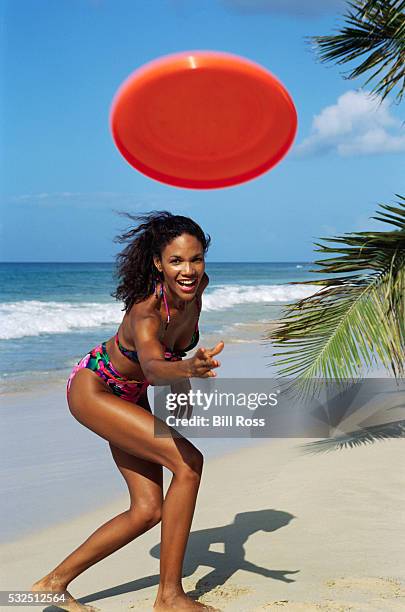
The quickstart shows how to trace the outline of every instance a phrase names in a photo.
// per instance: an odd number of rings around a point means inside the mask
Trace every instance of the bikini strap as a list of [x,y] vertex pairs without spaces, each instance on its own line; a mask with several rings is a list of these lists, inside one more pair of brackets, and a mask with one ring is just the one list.
[[[161,286],[160,297],[162,297],[164,301],[165,306],[167,315],[167,319],[166,321],[165,328],[166,330],[168,326],[170,321],[170,313],[168,305],[165,291],[163,282],[162,281]],[[199,316],[201,311],[202,305],[201,298],[197,293],[196,297],[197,301],[198,312]],[[198,320],[197,322],[197,327],[198,325]]]
[[168,326],[170,321],[170,313],[167,301],[166,294],[164,290],[164,285],[162,281],[161,286],[161,292],[160,294],[163,298],[166,309],[167,317],[165,327],[166,330]]

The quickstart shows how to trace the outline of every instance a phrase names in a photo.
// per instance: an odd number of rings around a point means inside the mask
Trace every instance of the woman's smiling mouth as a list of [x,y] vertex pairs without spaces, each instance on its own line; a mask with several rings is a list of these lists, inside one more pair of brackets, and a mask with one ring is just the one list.
[[180,280],[176,281],[180,286],[182,290],[183,291],[188,292],[192,292],[195,288],[197,285],[197,278],[193,278],[195,279],[184,280]]

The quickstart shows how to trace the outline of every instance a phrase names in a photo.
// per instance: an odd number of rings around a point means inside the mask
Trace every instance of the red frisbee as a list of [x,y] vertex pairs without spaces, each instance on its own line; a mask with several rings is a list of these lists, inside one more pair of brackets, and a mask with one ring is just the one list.
[[113,101],[111,113],[111,129],[116,146],[127,161],[135,168],[149,177],[174,186],[199,189],[219,188],[242,183],[260,175],[276,165],[287,153],[293,142],[297,127],[297,115],[293,101],[284,86],[270,73],[259,65],[240,57],[224,53],[201,51],[190,51],[164,57],[147,64],[134,72],[119,89]]

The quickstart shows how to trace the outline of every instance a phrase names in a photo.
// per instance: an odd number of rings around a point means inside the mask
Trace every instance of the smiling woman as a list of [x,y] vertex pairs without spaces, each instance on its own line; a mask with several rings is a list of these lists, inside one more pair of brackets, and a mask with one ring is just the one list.
[[[199,450],[159,420],[160,431],[164,428],[166,437],[154,437],[156,418],[151,413],[146,391],[149,384],[172,383],[192,377],[206,378],[215,376],[214,369],[221,365],[214,357],[224,348],[221,341],[212,349],[199,348],[192,358],[182,359],[199,341],[198,321],[201,307],[201,296],[208,283],[204,258],[210,239],[194,221],[186,217],[156,211],[139,217],[128,216],[139,225],[117,238],[118,242],[128,243],[118,257],[118,286],[114,296],[124,302],[124,317],[116,335],[89,351],[72,370],[67,387],[69,410],[79,422],[108,441],[113,458],[129,489],[131,507],[100,527],[82,544],[47,575],[31,587],[33,591],[66,591],[67,585],[85,570],[162,521],[162,534],[160,568],[160,582],[154,609],[161,612],[172,610],[207,610],[211,608],[187,598],[181,583],[183,560],[201,477],[203,458]],[[74,612],[95,610],[79,603],[67,591],[69,599],[64,609]],[[164,500],[162,470],[163,465],[171,471],[174,477]]]

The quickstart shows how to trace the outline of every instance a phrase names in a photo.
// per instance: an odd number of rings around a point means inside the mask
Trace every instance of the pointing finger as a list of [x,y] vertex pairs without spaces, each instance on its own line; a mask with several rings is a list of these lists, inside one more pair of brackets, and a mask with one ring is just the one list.
[[224,342],[222,341],[220,341],[216,346],[211,349],[208,349],[206,352],[210,355],[208,356],[213,356],[219,353],[223,350],[224,346]]

